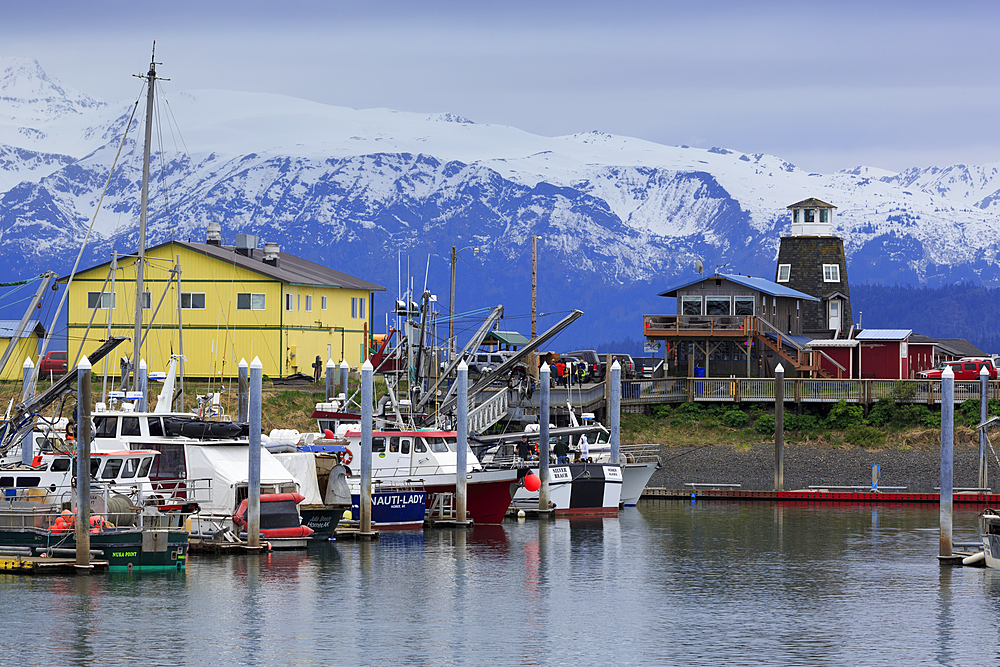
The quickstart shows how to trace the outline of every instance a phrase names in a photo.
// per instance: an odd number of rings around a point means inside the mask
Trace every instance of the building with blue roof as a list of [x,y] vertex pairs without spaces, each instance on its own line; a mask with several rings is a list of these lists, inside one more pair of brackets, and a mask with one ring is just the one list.
[[658,294],[676,300],[676,315],[644,315],[644,337],[651,339],[661,339],[667,342],[668,358],[676,370],[692,366],[687,375],[703,372],[711,377],[744,376],[770,376],[776,364],[781,363],[790,377],[820,371],[805,347],[808,338],[802,334],[804,304],[818,302],[818,298],[771,280],[737,274],[717,274],[684,280]]

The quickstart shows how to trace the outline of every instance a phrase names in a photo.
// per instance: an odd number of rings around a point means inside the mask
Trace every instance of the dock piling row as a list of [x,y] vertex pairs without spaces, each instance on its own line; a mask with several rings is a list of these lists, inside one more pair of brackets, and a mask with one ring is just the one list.
[[456,487],[456,520],[459,525],[464,525],[467,521],[467,478],[468,422],[468,367],[464,360],[459,363],[457,370],[457,393],[458,397],[457,410],[457,422],[456,426],[457,438]]
[[548,512],[550,508],[549,450],[550,389],[550,368],[547,363],[543,363],[539,371],[539,380],[541,392],[539,418],[539,474],[540,482],[538,508],[539,512]]
[[248,544],[251,548],[260,548],[260,486],[261,464],[261,426],[263,365],[258,356],[249,365],[249,405],[248,409],[249,427],[249,463],[247,520]]
[[76,564],[78,568],[90,569],[90,445],[92,432],[91,425],[91,402],[92,398],[91,381],[91,363],[85,355],[77,365],[78,410],[77,467],[77,514],[75,524],[76,556]]
[[939,557],[943,559],[950,559],[953,555],[952,524],[953,500],[953,444],[954,422],[954,373],[948,365],[942,374],[941,438],[940,443],[941,460],[940,471],[940,548]]

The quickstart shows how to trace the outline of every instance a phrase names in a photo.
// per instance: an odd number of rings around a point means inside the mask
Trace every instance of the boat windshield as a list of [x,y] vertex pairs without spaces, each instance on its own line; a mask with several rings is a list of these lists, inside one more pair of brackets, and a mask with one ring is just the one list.
[[93,418],[95,430],[94,437],[116,437],[117,433],[118,416],[97,416]]
[[101,476],[102,479],[113,479],[117,478],[118,474],[122,467],[123,459],[119,458],[108,459]]
[[449,451],[446,443],[443,438],[428,438],[426,439],[431,451],[435,453],[443,453]]

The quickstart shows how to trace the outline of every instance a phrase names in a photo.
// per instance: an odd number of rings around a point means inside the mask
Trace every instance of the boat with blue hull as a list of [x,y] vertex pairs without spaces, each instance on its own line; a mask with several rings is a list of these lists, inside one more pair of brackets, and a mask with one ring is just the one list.
[[[422,528],[424,521],[426,505],[426,490],[410,486],[400,487],[380,487],[373,490],[371,510],[373,527],[381,530],[396,529],[413,529]],[[352,505],[351,510],[354,517],[360,516],[360,493],[352,493]]]

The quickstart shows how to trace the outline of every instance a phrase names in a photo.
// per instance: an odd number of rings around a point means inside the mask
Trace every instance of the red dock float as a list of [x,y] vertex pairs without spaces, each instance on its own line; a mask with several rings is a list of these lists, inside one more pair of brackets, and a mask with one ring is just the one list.
[[[854,503],[891,504],[906,503],[938,504],[940,500],[939,493],[879,492],[804,490],[783,491],[728,489],[701,489],[694,491],[681,489],[647,488],[642,495],[642,499],[663,498],[682,499],[689,498],[693,495],[699,499],[754,501],[788,501],[822,503]],[[954,493],[953,504],[1000,506],[1000,494]]]

